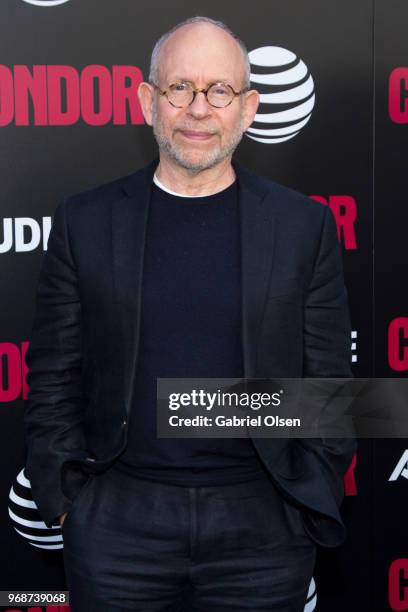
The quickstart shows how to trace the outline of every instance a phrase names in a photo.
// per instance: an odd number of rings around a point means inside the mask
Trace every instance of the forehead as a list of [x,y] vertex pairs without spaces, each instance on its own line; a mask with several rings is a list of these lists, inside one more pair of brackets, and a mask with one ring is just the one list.
[[245,71],[245,65],[242,52],[237,42],[226,32],[220,28],[209,24],[202,23],[184,26],[172,34],[163,45],[159,58],[159,77],[161,81],[168,83],[175,80],[184,79],[194,82],[198,86],[203,86],[211,82],[220,80],[228,82],[238,87],[242,84]]

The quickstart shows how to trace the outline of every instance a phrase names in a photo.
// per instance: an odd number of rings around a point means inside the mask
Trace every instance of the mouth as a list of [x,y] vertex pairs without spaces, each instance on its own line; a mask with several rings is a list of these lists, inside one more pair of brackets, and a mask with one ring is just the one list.
[[186,130],[180,130],[181,135],[185,138],[189,140],[196,141],[207,141],[214,137],[214,133],[200,131]]

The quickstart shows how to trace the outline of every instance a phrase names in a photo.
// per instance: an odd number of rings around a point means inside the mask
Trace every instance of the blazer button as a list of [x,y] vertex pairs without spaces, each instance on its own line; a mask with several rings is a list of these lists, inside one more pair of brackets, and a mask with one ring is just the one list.
[[127,424],[127,420],[126,418],[122,421],[121,426],[122,429],[126,428]]

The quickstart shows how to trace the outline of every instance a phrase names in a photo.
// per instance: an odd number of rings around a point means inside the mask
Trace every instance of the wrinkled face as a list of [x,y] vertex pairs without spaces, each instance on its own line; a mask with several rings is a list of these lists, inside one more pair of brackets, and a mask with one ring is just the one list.
[[[144,84],[151,89],[139,95],[146,120],[152,127],[162,155],[166,156],[178,165],[192,172],[198,172],[213,167],[231,156],[241,139],[244,132],[252,122],[258,105],[258,93],[253,91],[235,97],[229,106],[222,108],[215,108],[208,103],[203,93],[198,93],[192,103],[184,108],[175,108],[157,89]],[[162,48],[160,55],[157,86],[162,90],[179,81],[188,81],[196,88],[206,88],[214,82],[223,82],[230,85],[237,92],[245,87],[245,64],[241,50],[232,37],[219,28],[210,24],[195,24],[180,28],[166,42]]]
[[182,167],[193,172],[198,172],[213,167],[231,155],[241,140],[244,131],[242,105],[239,101],[235,101],[235,112],[231,113],[225,108],[218,119],[213,116],[221,114],[218,109],[196,113],[197,106],[204,107],[209,105],[201,100],[199,105],[193,102],[194,108],[189,109],[173,118],[171,111],[156,101],[153,106],[153,131],[160,150]]

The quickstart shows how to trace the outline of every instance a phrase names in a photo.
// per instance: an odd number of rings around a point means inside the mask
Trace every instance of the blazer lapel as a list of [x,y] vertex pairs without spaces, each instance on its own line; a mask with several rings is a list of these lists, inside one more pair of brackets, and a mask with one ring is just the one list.
[[131,399],[139,344],[140,332],[143,262],[151,189],[154,171],[158,163],[156,158],[152,163],[140,171],[128,177],[123,185],[124,197],[112,203],[112,250],[114,274],[114,293],[116,301],[114,312],[118,313],[119,339],[118,359],[120,359],[123,376],[120,391],[124,393],[126,412],[130,413]]
[[275,210],[268,196],[268,187],[263,181],[234,162],[233,166],[237,174],[239,190],[239,202],[241,237],[242,328],[242,345],[244,364],[244,374],[246,378],[256,377],[256,356],[258,339],[273,262],[275,229],[276,225]]

